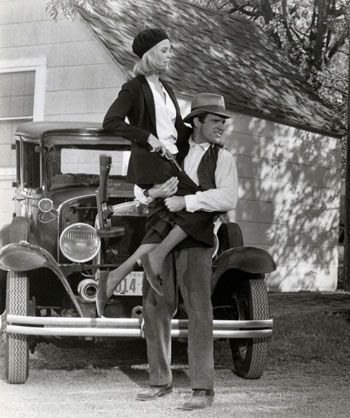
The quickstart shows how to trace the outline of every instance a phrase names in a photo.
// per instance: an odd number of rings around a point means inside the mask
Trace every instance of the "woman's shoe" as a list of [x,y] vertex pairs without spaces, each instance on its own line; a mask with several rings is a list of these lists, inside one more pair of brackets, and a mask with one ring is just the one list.
[[147,281],[153,289],[158,295],[163,296],[162,281],[160,277],[154,273],[149,260],[149,254],[145,254],[140,257],[140,259],[141,263],[145,272]]
[[96,296],[96,304],[97,316],[102,317],[104,312],[104,308],[109,298],[107,294],[107,286],[109,271],[99,271],[98,276],[98,284]]

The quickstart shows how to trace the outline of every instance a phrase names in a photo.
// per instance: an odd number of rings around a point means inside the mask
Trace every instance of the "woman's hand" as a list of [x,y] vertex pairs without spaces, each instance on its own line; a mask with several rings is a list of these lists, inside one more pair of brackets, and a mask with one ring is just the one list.
[[162,157],[166,156],[166,154],[167,152],[165,147],[164,146],[158,138],[151,134],[150,134],[147,141],[148,143],[151,147],[151,152],[155,152],[160,153],[160,154]]
[[154,199],[159,198],[166,198],[171,196],[175,194],[177,190],[178,186],[178,182],[179,182],[177,177],[173,177],[161,184],[156,184],[151,188],[148,191],[149,196]]

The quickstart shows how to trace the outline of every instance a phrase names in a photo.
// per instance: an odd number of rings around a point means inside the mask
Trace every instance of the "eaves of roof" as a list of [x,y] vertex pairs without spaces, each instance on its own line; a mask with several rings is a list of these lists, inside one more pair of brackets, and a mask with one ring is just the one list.
[[174,54],[171,67],[167,76],[178,94],[192,96],[200,92],[212,92],[221,93],[225,98],[227,108],[231,110],[303,129],[333,136],[340,136],[344,134],[343,127],[335,112],[322,101],[301,78],[297,71],[273,45],[266,35],[259,27],[249,20],[228,15],[181,0],[109,0],[105,2],[94,2],[90,8],[76,7],[80,14],[111,54],[116,62],[131,76],[133,67],[137,59],[131,51],[132,40],[137,33],[146,27],[161,27],[168,33],[172,42]]

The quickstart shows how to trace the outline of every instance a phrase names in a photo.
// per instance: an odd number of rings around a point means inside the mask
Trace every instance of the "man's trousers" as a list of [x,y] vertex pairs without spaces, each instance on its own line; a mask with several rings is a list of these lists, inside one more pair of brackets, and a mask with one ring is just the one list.
[[145,333],[147,344],[147,352],[150,371],[150,385],[156,386],[172,383],[171,362],[171,319],[175,313],[178,298],[177,291],[177,284],[183,299],[189,322],[188,329],[188,353],[190,380],[192,389],[213,389],[214,381],[213,336],[213,317],[211,300],[212,248],[201,248],[197,247],[173,251],[166,259],[163,265],[163,286],[164,296],[160,296],[155,293],[146,280],[144,280],[143,291],[143,312],[145,323]]

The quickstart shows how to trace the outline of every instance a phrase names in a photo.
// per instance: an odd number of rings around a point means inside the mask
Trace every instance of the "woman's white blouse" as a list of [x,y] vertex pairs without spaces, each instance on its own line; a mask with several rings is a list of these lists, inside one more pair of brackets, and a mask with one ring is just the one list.
[[177,135],[177,131],[175,127],[176,109],[174,104],[168,93],[161,83],[163,97],[156,88],[153,80],[151,75],[151,77],[145,77],[151,89],[153,96],[155,105],[156,127],[158,139],[161,141],[168,151],[172,154],[178,153],[178,149],[176,145]]

